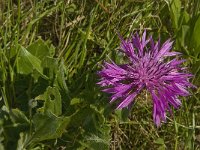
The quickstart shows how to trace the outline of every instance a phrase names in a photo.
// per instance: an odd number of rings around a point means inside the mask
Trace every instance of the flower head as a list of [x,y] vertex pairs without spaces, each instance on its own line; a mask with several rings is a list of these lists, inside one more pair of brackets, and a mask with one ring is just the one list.
[[[141,39],[137,33],[127,40],[121,39],[121,49],[129,59],[129,62],[126,64],[118,65],[111,61],[111,63],[105,62],[102,70],[98,73],[102,79],[98,84],[103,87],[105,87],[104,92],[112,94],[110,103],[118,99],[120,102],[117,109],[121,109],[129,106],[134,100],[137,95],[145,88],[150,94],[152,98],[153,104],[153,120],[158,127],[161,123],[161,121],[166,121],[166,111],[172,113],[171,106],[178,109],[182,102],[179,100],[179,96],[188,96],[189,94],[186,88],[194,86],[189,82],[189,78],[193,75],[187,73],[186,68],[180,66],[185,60],[178,60],[177,58],[171,58],[172,57],[181,54],[178,52],[171,52],[172,43],[169,39],[161,46],[159,41],[155,43],[152,37],[146,39],[146,31],[142,35]],[[171,59],[166,59],[170,57]]]

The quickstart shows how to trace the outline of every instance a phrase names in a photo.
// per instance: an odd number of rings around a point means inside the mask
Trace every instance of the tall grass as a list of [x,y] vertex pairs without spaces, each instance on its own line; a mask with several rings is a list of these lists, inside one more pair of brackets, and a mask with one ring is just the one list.
[[[108,1],[104,0],[47,0],[43,1],[29,0],[4,1],[0,0],[0,78],[1,95],[0,100],[0,149],[78,149],[177,149],[200,149],[200,103],[199,99],[200,71],[200,9],[199,0],[184,1],[178,0],[146,0],[112,0]],[[115,106],[108,103],[109,95],[103,94],[96,84],[98,77],[96,73],[99,69],[102,61],[112,59],[119,63],[123,60],[118,52],[119,46],[118,32],[126,38],[136,31],[140,33],[145,30],[156,39],[160,37],[162,42],[171,37],[175,42],[173,50],[183,52],[183,57],[187,60],[185,64],[194,75],[192,82],[197,86],[197,90],[191,90],[191,96],[182,99],[182,108],[174,111],[174,116],[168,118],[167,122],[157,129],[152,120],[152,110],[151,97],[144,91],[137,99],[131,111],[123,110],[115,112]]]

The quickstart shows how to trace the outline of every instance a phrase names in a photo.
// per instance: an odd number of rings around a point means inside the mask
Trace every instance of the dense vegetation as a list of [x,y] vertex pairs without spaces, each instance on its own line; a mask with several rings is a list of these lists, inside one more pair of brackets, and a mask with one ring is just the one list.
[[[0,95],[0,149],[10,150],[35,149],[92,149],[96,150],[117,149],[200,149],[200,59],[200,0],[194,0],[74,0],[0,0]],[[191,81],[198,88],[190,90],[191,96],[182,98],[182,107],[178,110],[174,110],[174,116],[169,117],[167,121],[159,129],[155,125],[152,118],[152,104],[150,95],[144,91],[140,94],[131,110],[115,110],[116,104],[109,104],[109,95],[101,92],[101,88],[96,84],[99,80],[97,72],[101,67],[101,63],[105,60],[109,61],[111,59],[118,63],[123,61],[122,56],[118,51],[120,44],[118,33],[127,38],[136,31],[141,34],[146,29],[148,35],[152,35],[156,39],[161,38],[161,42],[169,38],[174,39],[173,50],[183,53],[182,57],[187,60],[184,64],[194,76]]]

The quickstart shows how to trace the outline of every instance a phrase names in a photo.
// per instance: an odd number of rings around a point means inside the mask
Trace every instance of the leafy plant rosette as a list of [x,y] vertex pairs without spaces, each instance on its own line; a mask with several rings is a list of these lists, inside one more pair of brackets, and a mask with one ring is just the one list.
[[[105,124],[105,119],[102,113],[98,110],[96,106],[88,104],[79,98],[81,96],[70,94],[67,84],[68,74],[63,59],[54,58],[55,52],[55,48],[48,42],[39,39],[26,48],[20,45],[16,58],[16,72],[14,78],[13,86],[15,90],[14,101],[6,101],[9,93],[7,88],[5,95],[1,95],[5,100],[1,100],[0,121],[1,131],[0,129],[1,145],[2,149],[35,149],[45,147],[62,147],[64,144],[72,147],[95,147],[98,145],[108,148],[109,143],[109,132],[110,128]],[[74,144],[69,144],[65,141],[74,141]],[[6,105],[3,105],[3,101]],[[77,132],[79,133],[77,137]]]

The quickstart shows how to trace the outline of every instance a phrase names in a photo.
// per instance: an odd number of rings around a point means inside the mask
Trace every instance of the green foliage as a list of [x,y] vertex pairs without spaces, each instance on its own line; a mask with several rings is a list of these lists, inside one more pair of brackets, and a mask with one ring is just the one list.
[[[0,149],[13,150],[67,149],[92,149],[96,150],[119,149],[199,149],[200,122],[199,112],[200,82],[200,9],[200,0],[195,0],[188,1],[174,0],[157,1],[115,0],[110,1],[102,0],[91,1],[83,0],[52,1],[54,0],[38,1],[32,0],[0,1],[0,99]],[[115,104],[109,104],[109,96],[102,93],[96,83],[98,79],[97,72],[102,61],[112,59],[119,63],[123,61],[122,54],[118,52],[119,44],[118,32],[126,38],[136,31],[141,33],[144,29],[155,37],[159,37],[164,40],[170,37],[175,41],[174,50],[181,52],[187,61],[184,65],[188,67],[194,75],[192,82],[197,86],[197,90],[191,90],[191,96],[184,99],[182,108],[174,113],[174,117],[168,118],[167,123],[160,128],[156,128],[152,120],[152,106],[149,95],[144,92],[138,98],[132,109],[115,110]]]
[[31,142],[38,142],[51,139],[55,139],[61,137],[62,134],[66,128],[66,127],[70,120],[70,117],[57,117],[51,114],[45,114],[47,115],[40,114],[36,114],[33,118],[33,122],[35,127],[35,131],[33,135],[32,134]]
[[42,75],[43,69],[41,65],[41,60],[35,56],[33,55],[23,47],[20,48],[20,49],[18,61],[18,73],[21,74],[28,74],[32,73],[33,70],[35,70]]
[[58,116],[62,114],[62,109],[61,96],[58,89],[54,87],[55,88],[48,87],[44,94],[42,95],[40,95],[34,99],[37,100],[44,100],[45,102],[44,101],[44,106],[42,108],[38,109],[38,111],[43,113],[45,114],[52,113]]
[[192,42],[194,46],[195,50],[194,53],[197,55],[199,55],[200,51],[200,36],[199,38],[200,30],[199,28],[200,24],[200,15],[199,15],[195,23],[194,24],[194,28],[192,36],[193,42]]

